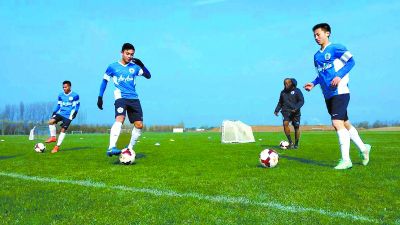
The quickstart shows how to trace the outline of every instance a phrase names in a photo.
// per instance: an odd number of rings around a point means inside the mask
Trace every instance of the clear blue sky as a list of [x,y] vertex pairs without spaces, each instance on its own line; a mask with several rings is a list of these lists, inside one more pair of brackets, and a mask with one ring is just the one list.
[[[63,80],[72,80],[73,90],[79,93],[81,98],[81,110],[85,111],[90,123],[112,123],[114,119],[113,86],[110,82],[105,93],[105,110],[101,111],[96,108],[97,96],[104,71],[109,64],[120,59],[120,47],[125,42],[132,42],[136,48],[136,56],[146,64],[153,76],[150,81],[140,77],[137,81],[137,88],[144,112],[145,124],[176,124],[183,121],[186,126],[219,125],[223,119],[237,119],[249,124],[281,124],[281,118],[273,115],[284,77],[295,77],[301,86],[314,78],[313,55],[318,49],[313,39],[312,26],[320,22],[329,22],[332,27],[331,42],[344,44],[353,54],[356,64],[350,75],[351,101],[348,114],[353,122],[383,120],[399,120],[399,75],[396,70],[399,65],[400,1],[340,1],[333,3],[329,1],[243,1],[237,0],[151,1],[54,1],[21,1],[0,1],[0,76],[2,84],[0,98],[0,107],[10,103],[52,101],[56,102]],[[302,121],[311,124],[321,123],[330,124],[320,88],[304,94],[306,103],[302,110]]]

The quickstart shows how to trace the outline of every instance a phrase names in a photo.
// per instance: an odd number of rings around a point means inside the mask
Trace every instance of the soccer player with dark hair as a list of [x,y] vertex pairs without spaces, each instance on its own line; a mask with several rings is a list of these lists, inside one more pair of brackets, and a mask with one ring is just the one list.
[[331,34],[331,28],[329,24],[325,23],[321,23],[313,26],[314,38],[320,48],[314,55],[314,65],[317,71],[317,77],[311,82],[304,85],[305,90],[310,91],[319,84],[322,90],[325,99],[327,110],[331,117],[332,124],[336,131],[338,136],[340,147],[342,157],[335,169],[348,169],[352,167],[352,163],[349,154],[351,140],[356,144],[359,149],[362,162],[365,167],[369,161],[369,154],[372,146],[363,143],[357,131],[351,124],[348,117],[347,109],[350,99],[350,92],[348,87],[349,77],[349,72],[355,64],[352,54],[348,51],[346,47],[340,44],[332,44],[329,39]]
[[121,59],[117,62],[110,64],[106,70],[101,85],[97,103],[98,108],[102,110],[103,108],[103,97],[108,81],[112,80],[116,88],[114,92],[115,104],[115,121],[111,128],[110,135],[110,141],[107,153],[108,156],[117,155],[121,154],[121,150],[116,147],[116,144],[120,134],[122,126],[127,115],[129,120],[134,126],[133,130],[132,130],[130,142],[127,147],[128,149],[133,150],[135,144],[141,133],[143,126],[143,113],[136,89],[135,79],[139,76],[143,76],[148,79],[151,79],[151,74],[141,61],[137,58],[134,58],[135,49],[133,45],[129,43],[125,43],[122,47],[121,52]]
[[[79,99],[79,95],[71,90],[71,81],[63,81],[63,92],[58,95],[58,102],[48,123],[49,125],[50,137],[44,142],[49,143],[58,141],[56,145],[50,153],[55,153],[59,151],[59,148],[63,141],[65,137],[66,133],[65,133],[73,119],[75,118],[78,112],[80,105]],[[58,139],[56,141],[56,128],[55,124],[56,124],[62,120],[60,133]]]
[[[283,117],[283,125],[284,131],[289,143],[289,148],[298,149],[299,140],[300,136],[300,120],[301,114],[300,110],[304,103],[304,99],[301,90],[297,88],[297,83],[296,79],[292,78],[285,78],[284,81],[284,89],[281,91],[279,101],[275,109],[274,113],[277,117],[280,110]],[[294,128],[295,132],[295,144],[293,144],[290,133],[290,129],[289,124],[291,122]]]

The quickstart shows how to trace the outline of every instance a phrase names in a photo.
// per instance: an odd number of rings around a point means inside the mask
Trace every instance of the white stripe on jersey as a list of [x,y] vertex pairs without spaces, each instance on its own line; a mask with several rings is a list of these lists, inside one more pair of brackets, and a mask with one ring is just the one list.
[[103,79],[108,80],[106,81],[110,81],[110,76],[106,74],[104,74]]
[[79,105],[79,101],[73,101],[72,105],[73,107],[77,105],[78,103]]
[[[348,86],[349,78],[349,73],[347,73],[341,80],[338,85],[337,87],[337,91],[339,95],[340,94],[350,93]],[[339,71],[345,64],[344,64],[342,60],[336,59],[335,59],[333,63],[334,65],[335,72]]]
[[62,101],[58,101],[57,104],[61,105],[62,103]]
[[114,96],[115,100],[122,98],[121,92],[120,89],[116,88],[116,90],[114,92]]
[[344,62],[338,59],[335,59],[333,62],[333,65],[336,73],[338,71],[346,64],[342,63]]
[[69,118],[71,121],[73,118],[72,119],[74,112],[75,114],[75,109],[71,110]]
[[348,51],[346,51],[340,58],[341,61],[346,62],[351,58],[352,58],[352,54]]
[[115,76],[112,77],[114,84],[116,84],[117,86],[118,82],[118,78]]
[[138,73],[138,76],[142,76],[144,72],[143,71],[141,68]]
[[338,85],[337,87],[338,95],[343,94],[350,93],[348,86],[349,78],[349,74],[346,74],[341,80]]

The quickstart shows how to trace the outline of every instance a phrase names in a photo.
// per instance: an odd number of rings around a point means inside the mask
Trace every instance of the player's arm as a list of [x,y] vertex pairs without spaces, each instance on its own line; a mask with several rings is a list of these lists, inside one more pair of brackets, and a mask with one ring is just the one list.
[[148,79],[152,78],[151,77],[150,71],[147,69],[141,60],[137,58],[133,58],[132,61],[137,65],[140,67],[141,67],[142,71],[139,72],[139,75],[143,76]]
[[294,110],[296,111],[300,110],[300,109],[304,104],[304,97],[301,91],[298,89],[297,93],[296,91],[296,96],[297,102]]
[[345,75],[349,73],[352,68],[354,67],[355,63],[355,62],[352,55],[344,46],[340,45],[336,48],[334,55],[335,53],[335,58],[337,58],[341,60],[343,62],[344,66],[336,72],[336,77],[332,80],[331,85],[333,86],[337,86],[340,81]]
[[316,63],[314,59],[314,65],[316,70],[317,76],[312,82],[307,83],[304,85],[304,89],[307,91],[311,91],[313,87],[314,87],[319,84],[318,68]]
[[274,112],[275,115],[278,116],[278,114],[282,107],[283,101],[282,94],[281,92],[280,97]]
[[70,120],[75,119],[76,116],[79,110],[80,105],[79,96],[80,95],[76,95],[73,100],[72,107],[73,107],[71,111],[70,118],[69,118]]
[[101,82],[100,89],[98,97],[97,105],[100,110],[103,110],[103,96],[106,89],[108,83],[113,75],[113,70],[111,66],[109,66],[106,71],[103,77],[102,84]]
[[304,89],[307,91],[311,91],[315,86],[319,84],[319,80],[318,76],[311,82],[307,83],[304,85]]
[[56,106],[54,107],[52,115],[55,115],[59,110],[61,108],[62,100],[60,96],[58,96],[58,101]]

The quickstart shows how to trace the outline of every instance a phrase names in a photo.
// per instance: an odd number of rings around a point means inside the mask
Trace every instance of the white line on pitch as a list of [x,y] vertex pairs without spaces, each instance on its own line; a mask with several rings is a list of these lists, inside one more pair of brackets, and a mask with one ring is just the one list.
[[158,196],[162,196],[184,198],[191,198],[208,201],[222,203],[241,204],[245,205],[266,207],[284,211],[296,213],[303,212],[311,212],[335,218],[344,218],[356,221],[362,221],[378,223],[378,221],[374,219],[359,215],[355,215],[350,213],[330,211],[322,209],[302,207],[303,206],[289,205],[284,205],[279,203],[254,201],[245,197],[232,197],[220,195],[213,196],[196,193],[180,193],[168,190],[162,190],[147,188],[140,188],[125,186],[111,186],[101,182],[95,182],[88,180],[65,180],[52,178],[32,176],[14,173],[0,172],[0,176],[5,176],[25,180],[50,183],[62,183],[89,187],[102,188],[127,191],[139,193],[144,193]]

